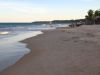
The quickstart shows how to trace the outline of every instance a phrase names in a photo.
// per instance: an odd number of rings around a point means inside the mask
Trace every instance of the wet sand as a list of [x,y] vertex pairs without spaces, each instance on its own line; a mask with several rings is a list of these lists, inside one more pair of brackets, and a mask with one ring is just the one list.
[[23,41],[25,43],[27,43],[27,47],[31,49],[31,53],[22,58],[21,60],[14,65],[7,69],[1,72],[0,75],[100,75],[100,25],[90,26],[84,26],[86,25],[76,28],[70,28],[66,30],[62,28],[54,30],[44,31],[44,34],[36,36],[37,37],[30,38]]

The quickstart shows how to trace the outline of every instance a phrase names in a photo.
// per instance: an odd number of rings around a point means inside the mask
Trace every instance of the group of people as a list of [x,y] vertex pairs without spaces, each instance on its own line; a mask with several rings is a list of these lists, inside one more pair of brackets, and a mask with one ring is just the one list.
[[77,23],[73,23],[70,25],[68,26],[72,28],[81,26],[83,24],[80,22],[75,22]]

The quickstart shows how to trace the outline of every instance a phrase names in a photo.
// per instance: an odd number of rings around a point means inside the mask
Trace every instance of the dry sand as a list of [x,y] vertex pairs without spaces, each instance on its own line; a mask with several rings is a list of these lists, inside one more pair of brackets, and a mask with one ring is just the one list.
[[84,26],[76,28],[69,29],[64,32],[64,30],[60,29],[55,30],[45,31],[43,35],[41,35],[22,41],[28,44],[27,47],[31,49],[31,53],[27,55],[18,62],[16,64],[0,73],[0,75],[100,75],[100,26],[94,25],[96,26]]

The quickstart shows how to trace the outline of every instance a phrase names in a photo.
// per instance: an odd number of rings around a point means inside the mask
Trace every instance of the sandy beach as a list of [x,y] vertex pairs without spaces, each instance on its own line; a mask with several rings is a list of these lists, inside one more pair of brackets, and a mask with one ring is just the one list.
[[27,47],[32,51],[29,54],[24,57],[14,65],[5,70],[0,73],[0,75],[100,75],[100,25],[98,25],[88,26],[84,25],[76,28],[70,28],[66,30],[63,28],[58,29],[54,30],[44,31],[44,34],[41,34],[35,37],[30,38],[23,41],[21,42],[27,43]]

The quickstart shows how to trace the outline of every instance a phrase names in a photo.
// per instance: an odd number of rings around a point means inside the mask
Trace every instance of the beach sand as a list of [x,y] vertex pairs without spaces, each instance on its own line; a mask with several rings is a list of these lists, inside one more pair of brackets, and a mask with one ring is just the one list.
[[54,30],[44,31],[44,34],[39,35],[35,37],[24,40],[23,42],[28,44],[27,47],[31,49],[31,53],[22,58],[21,60],[14,65],[7,69],[1,72],[0,75],[100,75],[100,25],[90,26],[88,26],[84,25],[80,27],[67,29],[65,32],[62,27],[62,29],[57,28],[59,29]]

